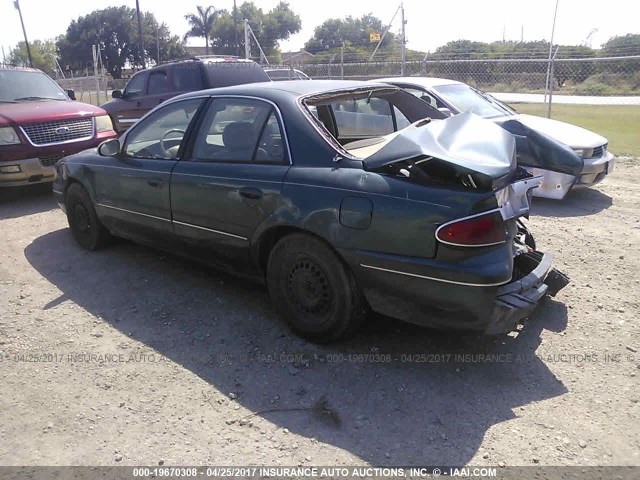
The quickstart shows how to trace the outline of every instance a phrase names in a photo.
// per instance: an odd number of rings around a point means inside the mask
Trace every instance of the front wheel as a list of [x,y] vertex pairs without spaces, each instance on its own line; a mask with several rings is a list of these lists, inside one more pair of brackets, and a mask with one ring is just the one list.
[[74,238],[81,247],[88,250],[97,250],[106,246],[112,241],[112,236],[99,220],[92,202],[87,192],[81,185],[74,183],[67,189],[65,197],[65,205],[70,229]]
[[276,244],[270,254],[267,267],[267,283],[272,300],[284,319],[297,334],[313,342],[326,343],[345,338],[352,334],[362,322],[366,314],[366,302],[352,274],[343,264],[336,254],[321,240],[304,234],[295,234],[284,237]]

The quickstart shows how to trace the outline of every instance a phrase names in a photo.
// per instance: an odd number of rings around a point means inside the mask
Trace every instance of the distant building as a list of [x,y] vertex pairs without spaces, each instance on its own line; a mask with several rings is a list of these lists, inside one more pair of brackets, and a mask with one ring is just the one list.
[[309,63],[315,56],[315,55],[305,50],[301,50],[296,52],[286,52],[282,53],[283,63],[289,63],[297,65],[302,64]]

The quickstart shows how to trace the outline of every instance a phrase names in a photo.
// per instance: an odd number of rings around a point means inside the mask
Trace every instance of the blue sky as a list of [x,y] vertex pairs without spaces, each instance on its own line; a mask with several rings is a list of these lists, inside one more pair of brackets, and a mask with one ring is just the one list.
[[[525,40],[549,39],[555,0],[439,0],[404,0],[407,23],[408,47],[419,50],[432,51],[449,41],[462,38],[481,41],[500,40],[504,33],[507,40],[519,40],[523,28]],[[635,0],[560,0],[554,43],[579,44],[585,42],[591,33],[589,43],[596,48],[611,36],[629,33],[640,33],[640,3]],[[302,17],[302,31],[281,44],[283,50],[296,50],[302,47],[318,24],[329,17],[358,16],[370,12],[382,19],[385,24],[390,21],[399,3],[394,1],[376,2],[369,0],[290,0],[290,5]],[[52,38],[64,32],[71,20],[96,9],[125,4],[135,7],[135,0],[64,0],[55,2],[40,0],[20,0],[29,39]],[[233,0],[182,0],[178,2],[167,2],[156,0],[140,0],[141,9],[152,11],[161,22],[165,22],[174,34],[182,36],[188,27],[183,15],[196,10],[196,5],[212,5],[218,8],[232,9]],[[23,38],[17,11],[13,8],[13,0],[0,0],[0,44],[6,51]],[[279,0],[255,0],[255,4],[267,11],[277,4]],[[391,30],[397,32],[400,28],[399,15]],[[190,44],[203,46],[203,39],[193,39]]]

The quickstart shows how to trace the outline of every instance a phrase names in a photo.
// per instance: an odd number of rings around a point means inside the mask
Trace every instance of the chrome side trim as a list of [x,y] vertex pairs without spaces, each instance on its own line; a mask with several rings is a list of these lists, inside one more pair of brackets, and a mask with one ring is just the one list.
[[475,283],[460,282],[451,280],[420,275],[407,272],[398,271],[364,264],[360,264],[361,267],[385,272],[390,273],[413,277],[422,279],[435,281],[452,284],[460,285],[464,286],[483,287],[488,287],[499,286],[507,284],[509,282],[502,282],[481,284]]
[[64,195],[64,193],[60,191],[53,189],[52,188],[52,192],[60,195]]
[[179,225],[193,228],[210,232],[226,236],[243,240],[248,242],[248,238],[233,234],[204,227],[187,223],[176,221],[174,219],[173,223]]
[[[242,178],[228,177],[218,176],[203,174],[196,174],[176,172],[177,173],[172,173],[172,176],[185,176],[201,178],[212,179],[212,180],[219,179],[237,181],[246,181],[248,178]],[[279,185],[283,183],[282,181],[273,180],[269,180],[253,179],[252,177],[251,182],[256,182],[277,184]],[[209,183],[206,185],[219,185],[214,183]],[[276,165],[279,166],[287,166],[285,165]]]
[[171,220],[166,218],[160,217],[155,216],[139,212],[129,210],[117,207],[107,205],[98,203],[96,205],[101,207],[115,210],[133,214],[167,222],[171,223]]
[[[165,171],[148,170],[143,168],[134,168],[130,167],[116,166],[100,164],[95,164],[75,163],[75,165],[81,165],[86,167],[97,168],[108,168],[120,170],[130,170],[142,173],[144,174],[149,173],[154,173],[161,174],[169,176],[171,172]],[[177,162],[177,160],[172,160],[156,159],[159,161],[169,161],[173,163]]]

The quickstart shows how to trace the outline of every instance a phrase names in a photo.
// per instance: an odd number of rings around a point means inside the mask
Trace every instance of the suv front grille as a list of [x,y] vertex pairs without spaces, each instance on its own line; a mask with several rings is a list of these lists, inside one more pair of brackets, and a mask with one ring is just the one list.
[[83,119],[64,120],[32,125],[21,127],[25,134],[34,145],[40,146],[64,143],[72,141],[77,141],[91,139],[94,134],[93,118],[81,118]]
[[54,166],[57,161],[65,156],[66,155],[52,155],[48,156],[44,156],[39,158],[40,164],[45,167],[47,167]]

